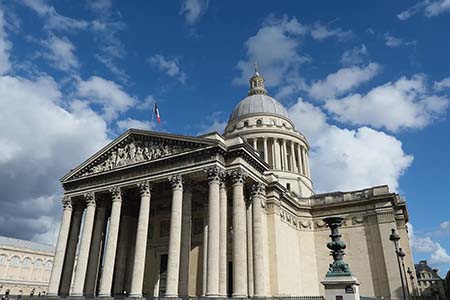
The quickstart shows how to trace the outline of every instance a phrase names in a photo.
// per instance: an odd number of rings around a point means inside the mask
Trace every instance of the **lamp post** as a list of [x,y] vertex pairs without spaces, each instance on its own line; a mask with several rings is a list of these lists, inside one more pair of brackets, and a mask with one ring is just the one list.
[[403,298],[405,300],[407,300],[406,295],[405,287],[403,277],[402,267],[401,266],[399,254],[399,248],[398,243],[400,239],[400,237],[397,233],[395,229],[391,229],[391,233],[389,237],[390,240],[394,243],[395,247],[396,256],[399,270],[402,288]]
[[406,270],[404,262],[404,257],[407,255],[403,252],[402,248],[399,248],[398,255],[400,257],[403,273],[405,279],[405,283],[408,299],[411,300],[411,299],[408,282],[406,274]]
[[407,273],[408,273],[411,284],[412,290],[412,294],[414,299],[416,299],[416,290],[414,282],[414,277],[413,273],[409,267],[408,266]]

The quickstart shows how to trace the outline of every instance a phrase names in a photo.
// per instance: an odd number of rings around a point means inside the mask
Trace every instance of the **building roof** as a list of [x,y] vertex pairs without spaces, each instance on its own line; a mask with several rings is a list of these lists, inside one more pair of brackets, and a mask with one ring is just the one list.
[[35,251],[39,251],[54,252],[55,248],[55,247],[51,245],[34,242],[32,241],[24,240],[13,238],[2,236],[0,236],[0,247],[3,246],[9,246],[18,248],[34,250]]
[[421,272],[425,272],[430,273],[432,274],[432,278],[437,278],[441,279],[437,272],[439,270],[431,268],[429,265],[428,265],[426,260],[423,260],[418,263],[420,264],[415,264],[416,275],[417,274],[419,274]]
[[283,116],[281,117],[289,118],[286,110],[283,105],[269,95],[261,94],[254,94],[248,96],[238,103],[234,109],[230,117],[230,121],[246,115],[260,113],[268,113]]

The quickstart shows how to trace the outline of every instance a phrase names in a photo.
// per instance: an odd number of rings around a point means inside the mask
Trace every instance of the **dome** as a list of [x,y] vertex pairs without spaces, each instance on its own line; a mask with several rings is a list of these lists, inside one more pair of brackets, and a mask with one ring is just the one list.
[[286,110],[283,105],[276,100],[270,96],[265,94],[253,94],[248,96],[238,103],[234,109],[230,117],[229,121],[236,119],[245,115],[261,113],[266,113],[278,115],[289,119],[288,114]]

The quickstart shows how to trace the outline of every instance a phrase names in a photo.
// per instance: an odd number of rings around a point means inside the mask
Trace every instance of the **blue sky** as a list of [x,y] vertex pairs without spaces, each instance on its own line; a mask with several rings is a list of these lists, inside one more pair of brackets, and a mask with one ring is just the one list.
[[[61,191],[58,181],[60,177],[129,127],[137,127],[182,134],[195,135],[214,130],[222,131],[235,104],[246,95],[253,64],[256,60],[271,94],[286,106],[298,129],[306,135],[312,147],[311,164],[315,187],[318,192],[359,189],[385,183],[407,199],[412,227],[410,231],[415,260],[427,259],[444,272],[450,268],[450,207],[447,194],[450,144],[448,113],[450,97],[450,38],[450,4],[448,0],[360,2],[310,1],[284,1],[275,5],[273,1],[64,1],[18,0],[0,2],[0,140],[0,234],[54,243],[59,220]],[[152,122],[152,104],[157,101],[162,117],[161,126]]]

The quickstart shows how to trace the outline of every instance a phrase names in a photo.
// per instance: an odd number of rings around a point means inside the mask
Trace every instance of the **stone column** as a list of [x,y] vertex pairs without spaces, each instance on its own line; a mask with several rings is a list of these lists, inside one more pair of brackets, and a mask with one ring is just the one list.
[[52,296],[54,297],[58,296],[58,290],[60,285],[61,277],[66,249],[72,214],[72,200],[68,197],[64,197],[62,201],[63,207],[63,214],[58,237],[55,253],[52,270],[49,283],[48,296]]
[[228,230],[227,221],[227,211],[228,205],[226,184],[223,179],[220,184],[220,245],[219,249],[220,253],[219,279],[219,293],[220,297],[227,297],[227,228]]
[[71,292],[71,296],[78,297],[82,297],[86,276],[90,247],[94,222],[95,212],[96,206],[94,194],[93,192],[89,192],[84,195],[86,202],[87,207],[86,210],[84,223],[77,263],[72,293]]
[[278,139],[274,139],[274,151],[275,149],[274,154],[275,152],[274,159],[274,169],[280,170],[282,169],[281,160],[281,148],[280,143]]
[[296,173],[300,172],[298,170],[296,158],[294,147],[294,142],[292,141],[290,142],[291,148],[290,146],[291,157],[291,161],[292,171]]
[[247,277],[247,262],[246,235],[247,237],[246,228],[246,209],[243,191],[245,173],[241,170],[235,170],[231,172],[231,175],[233,195],[233,271],[233,297],[246,298],[248,294]]
[[253,137],[253,146],[256,151],[258,150],[257,147],[257,138],[255,137]]
[[299,172],[300,174],[304,175],[304,169],[302,156],[302,152],[301,148],[302,149],[301,145],[297,145],[297,149],[296,149],[297,151]]
[[305,171],[307,175],[305,176],[311,177],[309,161],[309,156],[308,152],[305,147],[304,151],[305,153]]
[[69,238],[64,262],[64,267],[61,282],[59,294],[66,297],[69,293],[72,280],[73,271],[76,253],[78,243],[82,217],[83,212],[83,208],[80,205],[74,206]]
[[207,274],[207,285],[206,296],[211,297],[217,297],[219,294],[219,258],[220,254],[219,250],[220,244],[220,199],[219,186],[222,175],[223,177],[223,172],[221,168],[216,166],[206,169],[206,171],[208,178],[209,189],[208,204],[208,241]]
[[265,226],[266,226],[264,210],[265,202],[265,186],[261,183],[257,183],[252,186],[251,198],[252,197],[253,224],[252,228],[253,232],[253,263],[254,285],[254,297],[266,297],[269,295],[268,288],[268,276],[266,267],[268,255],[267,232]]
[[167,284],[165,297],[178,297],[178,287],[180,256],[181,237],[183,197],[183,187],[182,176],[178,175],[168,177],[172,187],[172,193],[171,216],[170,225],[169,246],[168,253],[167,276]]
[[307,155],[306,150],[303,146],[301,149],[303,159],[303,163],[304,175],[308,177],[309,177],[308,166],[307,159]]
[[130,217],[124,210],[126,210],[127,206],[123,205],[122,212],[121,220],[120,220],[119,240],[117,250],[117,257],[115,263],[113,291],[113,296],[119,295],[123,295],[124,290],[125,286],[125,274],[126,274],[129,244],[129,240],[130,238],[128,233],[129,229]]
[[121,190],[120,187],[113,187],[110,191],[112,198],[112,204],[110,222],[108,235],[103,269],[100,284],[99,293],[99,297],[110,297],[111,293],[113,276],[115,262],[120,220],[122,200]]
[[192,183],[185,178],[183,186],[184,187],[183,200],[182,223],[181,249],[180,262],[179,288],[178,293],[181,297],[185,297],[189,296],[189,281],[190,259],[191,243],[192,213]]
[[253,243],[252,218],[252,204],[249,200],[247,203],[246,216],[247,241],[247,274],[248,294],[251,298],[254,294],[253,273],[254,273],[253,260]]
[[264,157],[264,160],[268,165],[269,163],[268,146],[267,141],[267,137],[264,137],[263,140]]
[[[202,275],[202,296],[206,296],[207,286],[207,268],[208,252],[207,254],[208,248],[208,223],[207,214],[205,213],[204,225],[203,238],[203,255],[202,260],[203,258],[202,264],[203,262]],[[206,211],[207,209],[207,205],[205,205]]]
[[150,209],[150,198],[151,200],[150,185],[146,180],[138,184],[141,196],[139,214],[137,228],[135,248],[131,286],[129,297],[136,298],[142,298],[142,293],[145,267],[147,244],[148,228]]
[[102,245],[103,240],[105,232],[106,220],[106,210],[105,203],[100,204],[102,205],[101,207],[99,202],[97,205],[95,218],[91,242],[86,276],[84,288],[84,295],[89,298],[93,298],[96,290],[96,286],[98,281],[99,267]]
[[287,151],[286,140],[284,139],[282,139],[282,149],[283,165],[283,170],[287,170],[289,169],[288,166],[289,166],[287,156]]

